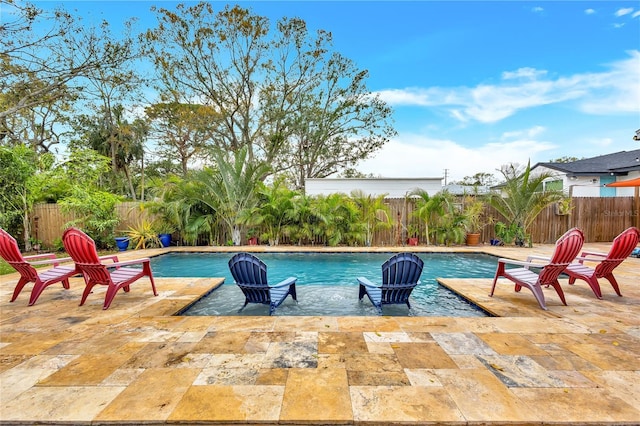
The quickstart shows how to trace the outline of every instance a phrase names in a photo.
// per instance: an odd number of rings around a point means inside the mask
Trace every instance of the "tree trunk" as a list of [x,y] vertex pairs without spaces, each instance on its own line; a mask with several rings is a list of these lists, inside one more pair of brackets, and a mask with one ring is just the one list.
[[23,196],[23,234],[25,249],[27,252],[32,250],[30,234],[30,224],[26,198],[26,196]]

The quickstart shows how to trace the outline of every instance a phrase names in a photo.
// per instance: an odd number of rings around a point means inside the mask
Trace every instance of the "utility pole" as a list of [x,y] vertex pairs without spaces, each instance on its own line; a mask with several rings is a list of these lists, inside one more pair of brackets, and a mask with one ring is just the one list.
[[444,184],[446,187],[448,178],[448,173],[449,169],[444,169]]

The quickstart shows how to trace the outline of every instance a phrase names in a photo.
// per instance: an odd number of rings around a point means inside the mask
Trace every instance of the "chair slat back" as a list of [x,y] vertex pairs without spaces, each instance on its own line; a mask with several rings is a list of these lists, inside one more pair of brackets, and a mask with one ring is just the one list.
[[248,253],[238,253],[229,260],[229,267],[236,284],[240,287],[248,301],[255,303],[270,303],[270,297],[267,276],[267,265],[255,256]]
[[22,277],[30,281],[34,281],[37,277],[37,272],[34,267],[27,262],[21,253],[16,240],[7,232],[4,229],[0,228],[0,255],[6,262],[20,273]]
[[386,287],[416,284],[419,280],[423,269],[423,261],[419,257],[412,253],[401,253],[396,255],[395,255],[383,263],[382,268],[382,278],[383,288]]
[[614,240],[606,259],[598,263],[595,269],[595,276],[599,278],[609,274],[621,263],[628,257],[635,248],[640,240],[640,230],[635,227],[630,227],[617,236]]
[[382,292],[381,298],[382,304],[399,304],[406,303],[420,279],[424,263],[419,257],[412,253],[400,253],[393,256],[382,264],[382,284],[381,288]]
[[229,262],[230,270],[237,284],[248,284],[268,286],[267,275],[267,265],[255,256],[248,253],[238,253],[231,258]]
[[543,268],[539,275],[538,281],[541,285],[553,283],[557,280],[559,276],[566,268],[578,255],[584,243],[584,235],[580,229],[573,228],[568,231],[556,241],[556,246],[552,257],[550,263]]
[[96,247],[94,240],[82,231],[76,228],[69,228],[63,232],[63,244],[66,251],[80,269],[89,276],[90,280],[103,284],[108,283],[111,279],[107,268],[100,262]]

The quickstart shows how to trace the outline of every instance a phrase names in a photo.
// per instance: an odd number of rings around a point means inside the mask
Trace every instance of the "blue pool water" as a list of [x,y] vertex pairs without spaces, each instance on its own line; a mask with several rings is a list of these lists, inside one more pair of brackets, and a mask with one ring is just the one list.
[[[381,283],[381,264],[394,253],[297,253],[262,253],[256,254],[267,264],[269,281],[274,284],[290,276],[297,277],[298,304],[289,297],[276,311],[274,315],[305,316],[368,316],[378,314],[365,295],[362,302],[358,302],[358,284],[355,277],[365,276],[375,283]],[[417,316],[454,316],[459,317],[486,316],[486,313],[437,283],[436,278],[492,278],[495,272],[496,258],[480,254],[425,253],[418,255],[425,261],[421,282],[413,292],[410,301],[413,308],[409,311],[405,305],[383,306],[384,315]],[[170,253],[150,259],[154,277],[224,277],[226,283],[192,305],[183,315],[218,315],[222,316],[245,315],[268,315],[267,305],[250,304],[239,314],[238,309],[244,304],[244,297],[241,291],[234,283],[228,267],[228,261],[234,253]]]

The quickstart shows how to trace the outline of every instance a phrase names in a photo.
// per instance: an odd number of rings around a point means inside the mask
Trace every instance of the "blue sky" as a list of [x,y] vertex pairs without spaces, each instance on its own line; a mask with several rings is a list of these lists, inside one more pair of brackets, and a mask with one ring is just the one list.
[[[399,133],[376,157],[362,163],[360,171],[386,177],[443,177],[446,171],[449,182],[480,172],[494,173],[505,163],[543,162],[566,156],[581,158],[640,148],[640,142],[631,139],[640,125],[640,3],[635,1],[337,1],[241,1],[237,3],[275,21],[283,16],[304,18],[311,30],[322,29],[332,32],[335,50],[352,59],[358,67],[369,71],[368,87],[386,100],[394,109],[394,124]],[[65,8],[100,19],[105,18],[115,25],[131,17],[139,17],[139,26],[154,25],[155,19],[149,9],[153,5],[171,9],[178,3],[166,1],[65,1]],[[55,1],[39,1],[37,5],[46,9],[58,5]],[[213,1],[214,7],[221,9],[227,2]]]

